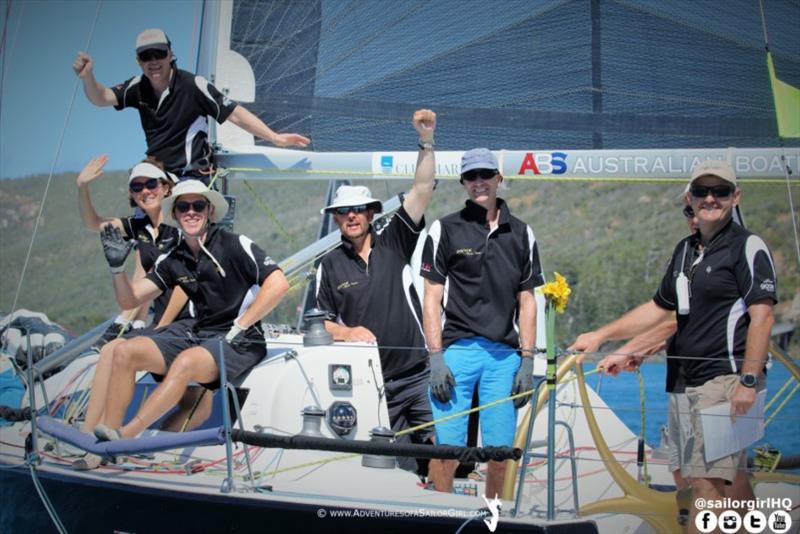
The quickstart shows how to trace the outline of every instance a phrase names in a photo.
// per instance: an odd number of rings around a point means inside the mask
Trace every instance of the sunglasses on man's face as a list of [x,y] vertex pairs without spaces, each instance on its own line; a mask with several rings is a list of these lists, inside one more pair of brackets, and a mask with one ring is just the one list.
[[707,197],[709,193],[715,198],[728,198],[733,192],[733,188],[727,185],[707,186],[702,186],[696,185],[691,187],[691,192],[692,196],[699,199]]
[[332,211],[339,215],[346,215],[351,211],[356,214],[359,214],[367,211],[368,207],[367,205],[360,205],[356,206],[346,206],[334,208]]
[[461,174],[462,181],[471,182],[476,180],[480,178],[482,180],[489,180],[493,178],[498,174],[498,171],[494,169],[474,169]]
[[168,54],[168,50],[156,49],[148,49],[139,53],[138,57],[141,62],[146,62],[156,60],[162,60],[166,58]]
[[692,219],[695,215],[694,211],[691,206],[685,206],[682,211],[683,215],[688,219]]
[[160,184],[159,179],[155,178],[151,178],[143,182],[130,182],[129,187],[130,191],[134,193],[140,193],[146,188],[149,190],[154,190],[158,188]]
[[179,200],[175,202],[175,209],[180,213],[187,213],[190,209],[197,213],[202,213],[206,209],[209,204],[206,200],[197,200],[192,202],[184,201]]

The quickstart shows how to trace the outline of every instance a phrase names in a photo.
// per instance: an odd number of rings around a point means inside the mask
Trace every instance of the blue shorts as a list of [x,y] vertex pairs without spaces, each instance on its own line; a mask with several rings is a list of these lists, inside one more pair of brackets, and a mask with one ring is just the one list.
[[[520,365],[520,358],[515,349],[505,344],[488,340],[483,337],[472,337],[458,340],[446,349],[444,359],[455,379],[456,385],[451,391],[450,402],[442,403],[429,394],[434,420],[471,408],[475,385],[478,384],[478,392],[481,405],[510,396],[514,377]],[[516,411],[512,401],[507,401],[487,409],[480,411],[480,426],[483,446],[512,446],[516,427]],[[468,415],[435,424],[437,443],[462,446],[466,445]]]

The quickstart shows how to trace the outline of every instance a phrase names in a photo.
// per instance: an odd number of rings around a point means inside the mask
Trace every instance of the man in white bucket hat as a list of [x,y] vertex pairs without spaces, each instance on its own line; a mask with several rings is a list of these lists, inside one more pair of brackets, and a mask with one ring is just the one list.
[[[326,327],[337,340],[378,343],[390,421],[394,431],[431,421],[430,405],[426,393],[428,379],[427,358],[421,326],[421,302],[412,283],[413,277],[409,263],[424,225],[424,213],[433,195],[435,170],[434,143],[436,116],[432,110],[422,109],[414,113],[412,123],[419,136],[419,150],[413,186],[389,224],[378,233],[371,224],[375,213],[382,212],[382,205],[364,186],[340,186],[332,202],[321,211],[331,213],[342,234],[342,244],[324,257],[317,272],[317,307],[333,313],[335,321],[326,321]],[[421,443],[433,437],[430,427],[411,436],[412,441]],[[401,462],[401,467],[414,470],[414,462]],[[435,476],[437,461],[430,462],[431,476]]]
[[[191,382],[197,382],[209,389],[219,389],[219,340],[224,337],[223,349],[227,381],[234,380],[260,361],[267,352],[259,321],[276,306],[288,290],[288,283],[279,267],[249,238],[229,232],[216,224],[224,218],[228,206],[223,196],[196,180],[187,180],[178,184],[162,205],[166,219],[174,222],[182,231],[181,243],[157,260],[154,270],[143,279],[131,282],[124,271],[124,260],[131,249],[116,229],[107,227],[101,235],[105,255],[111,269],[117,300],[125,306],[134,307],[175,286],[180,286],[195,305],[196,319],[178,321],[152,335],[134,338],[115,347],[110,390],[116,393],[108,399],[102,425],[95,426],[95,435],[102,440],[135,437],[175,405]],[[126,409],[132,398],[136,374],[140,369],[167,376],[146,401],[133,419],[120,428]]]

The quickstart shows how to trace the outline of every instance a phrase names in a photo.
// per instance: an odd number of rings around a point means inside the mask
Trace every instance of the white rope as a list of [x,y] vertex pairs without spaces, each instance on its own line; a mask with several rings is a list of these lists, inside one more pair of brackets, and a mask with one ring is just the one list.
[[[54,173],[55,166],[58,160],[77,91],[81,80],[76,75],[76,78],[62,128],[57,145],[56,152],[53,158],[45,189],[34,226],[33,231],[22,269],[11,309],[11,313],[16,311],[19,298],[23,284],[25,275],[41,220],[47,197]],[[96,12],[90,29],[85,50],[89,49],[102,4],[102,0],[98,0]]]

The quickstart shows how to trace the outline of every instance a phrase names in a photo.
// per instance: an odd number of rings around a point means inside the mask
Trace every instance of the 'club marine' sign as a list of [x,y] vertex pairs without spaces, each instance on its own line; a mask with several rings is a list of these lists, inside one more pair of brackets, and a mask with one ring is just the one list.
[[[557,179],[562,178],[616,178],[685,179],[698,162],[710,159],[727,160],[732,164],[740,178],[784,178],[784,164],[781,158],[781,150],[770,148],[730,148],[726,149],[606,150],[544,151],[495,151],[503,173],[506,177],[525,176]],[[373,153],[373,173],[386,176],[411,177],[415,171],[417,152],[395,152],[391,153]],[[459,176],[461,151],[438,151],[436,155],[437,177]],[[800,166],[800,148],[784,148],[785,163],[793,172],[792,180],[797,180],[797,173]]]

